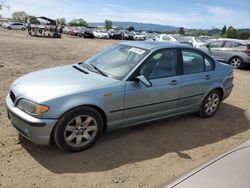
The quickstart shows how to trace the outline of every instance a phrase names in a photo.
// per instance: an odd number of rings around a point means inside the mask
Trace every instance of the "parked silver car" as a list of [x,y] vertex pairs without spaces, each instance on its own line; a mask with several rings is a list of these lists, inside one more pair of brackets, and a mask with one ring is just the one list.
[[223,62],[230,64],[235,68],[239,68],[248,65],[250,65],[250,44],[248,41],[232,39],[219,39],[214,41],[210,42],[203,47],[200,49],[202,49],[216,59]]
[[244,143],[229,151],[219,156],[200,166],[178,178],[170,183],[165,184],[164,188],[237,188],[235,187],[242,188],[249,188],[250,186],[249,176],[250,172],[250,139]]
[[9,30],[13,29],[17,30],[21,30],[25,31],[26,29],[26,25],[22,23],[15,22],[11,23],[12,22],[7,22],[3,24],[2,23],[2,27]]
[[69,151],[78,151],[86,149],[93,145],[101,134],[107,131],[177,115],[198,112],[201,117],[209,118],[216,113],[221,101],[228,97],[233,87],[233,71],[231,66],[217,62],[208,55],[200,50],[186,45],[149,41],[147,42],[126,42],[112,46],[92,57],[86,61],[78,64],[68,65],[30,73],[19,78],[13,82],[6,100],[9,116],[13,125],[20,134],[38,144],[47,145],[52,137],[60,148]]

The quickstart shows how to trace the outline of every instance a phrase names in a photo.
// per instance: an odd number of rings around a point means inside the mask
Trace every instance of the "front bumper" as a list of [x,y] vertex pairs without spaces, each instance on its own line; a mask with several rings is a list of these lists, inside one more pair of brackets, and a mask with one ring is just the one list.
[[18,132],[26,138],[35,143],[41,145],[48,145],[50,140],[51,133],[57,121],[57,119],[39,119],[31,116],[17,108],[15,106],[11,100],[9,94],[6,98],[6,102],[9,119],[10,119],[13,126]]

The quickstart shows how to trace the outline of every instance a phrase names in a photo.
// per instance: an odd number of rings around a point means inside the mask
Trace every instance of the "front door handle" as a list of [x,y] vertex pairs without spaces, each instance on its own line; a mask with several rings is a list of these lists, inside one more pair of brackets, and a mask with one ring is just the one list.
[[169,84],[169,85],[173,85],[173,86],[178,84],[178,81],[176,80],[172,80]]
[[212,77],[210,75],[206,75],[204,78],[204,79],[208,80]]

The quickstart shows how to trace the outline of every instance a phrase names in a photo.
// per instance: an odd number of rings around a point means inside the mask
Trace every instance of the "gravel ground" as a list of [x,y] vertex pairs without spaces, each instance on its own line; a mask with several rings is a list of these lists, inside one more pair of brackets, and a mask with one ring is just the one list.
[[55,146],[46,147],[36,145],[18,136],[7,117],[5,106],[5,97],[8,93],[11,82],[16,78],[28,72],[55,66],[75,63],[84,60],[100,50],[117,42],[112,40],[85,39],[66,36],[61,39],[38,38],[28,36],[26,32],[0,30],[0,187],[127,187],[155,187],[189,170],[236,145],[250,138],[250,125],[244,115],[245,108],[250,107],[250,70],[235,70],[235,86],[230,97],[222,103],[221,107],[213,118],[207,119],[202,119],[195,115],[188,115],[150,123],[113,132],[102,136],[95,146],[86,151],[72,154],[62,152]]

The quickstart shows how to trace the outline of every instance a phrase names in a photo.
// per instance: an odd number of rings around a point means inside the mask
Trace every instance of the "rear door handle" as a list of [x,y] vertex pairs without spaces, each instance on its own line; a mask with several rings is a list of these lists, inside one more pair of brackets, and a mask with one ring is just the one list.
[[169,84],[169,85],[173,85],[173,86],[178,84],[178,81],[176,80],[172,80]]
[[212,77],[210,75],[206,75],[204,78],[204,79],[208,80]]

